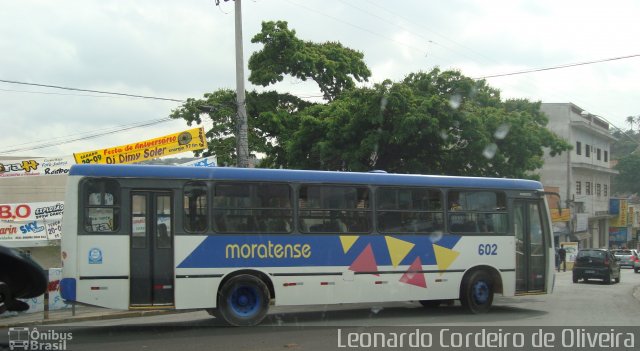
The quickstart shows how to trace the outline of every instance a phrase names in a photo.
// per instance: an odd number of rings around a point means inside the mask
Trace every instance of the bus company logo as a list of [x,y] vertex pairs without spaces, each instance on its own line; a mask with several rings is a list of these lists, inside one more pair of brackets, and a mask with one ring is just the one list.
[[227,244],[225,248],[225,259],[236,259],[240,258],[245,259],[252,259],[256,258],[265,259],[286,259],[311,258],[311,246],[308,244],[302,244],[298,243],[292,244],[273,244],[270,240],[267,244],[262,243],[258,244],[254,243],[250,244]]
[[89,250],[88,259],[88,263],[91,264],[102,264],[103,260],[103,255],[101,249],[97,248],[92,248]]
[[49,330],[42,332],[38,331],[37,328],[30,329],[25,327],[13,327],[8,329],[9,350],[67,350],[67,341],[72,340],[73,336],[71,332],[58,332],[54,330]]

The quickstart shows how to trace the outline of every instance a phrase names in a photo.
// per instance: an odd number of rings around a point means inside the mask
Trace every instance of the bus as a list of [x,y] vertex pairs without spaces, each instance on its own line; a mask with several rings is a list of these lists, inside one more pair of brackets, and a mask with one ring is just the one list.
[[264,319],[270,306],[313,305],[415,301],[429,308],[458,301],[471,313],[487,313],[496,293],[508,296],[552,293],[554,277],[554,252],[551,221],[542,184],[534,180],[394,174],[378,171],[365,173],[271,169],[215,168],[143,165],[74,165],[69,173],[65,203],[62,245],[63,273],[60,292],[65,300],[115,309],[203,309],[233,326],[257,325]]

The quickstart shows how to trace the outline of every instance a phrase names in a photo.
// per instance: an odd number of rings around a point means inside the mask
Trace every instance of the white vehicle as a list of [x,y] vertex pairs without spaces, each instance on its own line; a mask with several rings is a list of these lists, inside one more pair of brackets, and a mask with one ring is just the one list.
[[61,292],[64,299],[115,309],[163,308],[174,309],[205,309],[233,325],[255,325],[264,318],[270,305],[294,305],[420,301],[427,307],[458,300],[472,313],[488,312],[495,292],[507,296],[551,293],[553,284],[554,252],[550,217],[541,183],[528,180],[341,172],[127,165],[75,165],[71,169],[67,187],[62,244],[63,270]]

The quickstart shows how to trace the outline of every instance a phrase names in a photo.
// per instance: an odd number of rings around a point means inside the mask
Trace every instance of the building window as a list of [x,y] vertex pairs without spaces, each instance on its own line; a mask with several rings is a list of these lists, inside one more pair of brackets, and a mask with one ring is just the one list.
[[599,184],[596,184],[596,194],[599,198],[601,195],[601,184],[597,183]]
[[576,144],[576,153],[577,155],[581,155],[582,153],[581,142],[577,141]]
[[606,183],[604,186],[604,197],[607,197],[608,195],[608,186]]
[[576,194],[579,195],[581,194],[581,181],[577,181],[576,184]]
[[601,160],[601,150],[599,147],[597,150],[597,160]]
[[590,156],[591,147],[589,145],[585,144],[585,155],[588,159]]
[[606,149],[604,152],[604,162],[608,162],[608,152]]
[[591,182],[585,182],[585,194],[588,195],[592,195],[591,188]]

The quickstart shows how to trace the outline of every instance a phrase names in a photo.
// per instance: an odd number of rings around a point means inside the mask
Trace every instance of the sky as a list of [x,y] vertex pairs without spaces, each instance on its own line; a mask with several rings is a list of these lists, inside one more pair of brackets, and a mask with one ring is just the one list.
[[[314,42],[337,41],[362,53],[373,75],[365,85],[371,85],[387,79],[398,81],[410,73],[434,69],[455,69],[472,78],[636,55],[640,55],[640,28],[637,24],[640,2],[622,0],[611,3],[599,1],[505,0],[411,0],[393,1],[367,0],[243,0],[242,11],[245,77],[248,58],[261,47],[250,42],[252,36],[259,32],[262,21],[286,20],[300,39]],[[217,7],[214,0],[58,0],[0,0],[0,80],[42,84],[184,100],[223,88],[235,89],[234,2],[221,1]],[[181,102],[114,96],[0,82],[0,157],[55,157],[127,144],[189,129],[185,121],[165,119]],[[571,102],[617,127],[627,129],[626,116],[640,116],[640,56],[561,69],[486,79],[489,85],[500,90],[502,98],[522,98],[545,102]],[[268,88],[292,93],[305,99],[318,100],[321,91],[314,84],[287,77],[284,81]],[[247,82],[247,90],[266,90]]]

